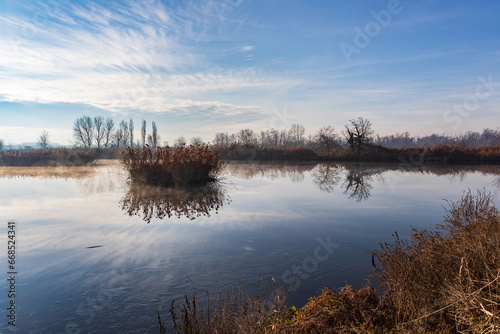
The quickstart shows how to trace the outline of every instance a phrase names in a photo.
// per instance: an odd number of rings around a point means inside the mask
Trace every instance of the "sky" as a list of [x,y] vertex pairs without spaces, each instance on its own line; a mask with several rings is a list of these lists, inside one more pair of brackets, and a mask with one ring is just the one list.
[[137,138],[141,121],[156,122],[161,139],[171,143],[182,134],[186,137],[200,136],[206,141],[212,141],[216,132],[236,132],[246,127],[259,131],[272,128],[289,129],[293,123],[304,124],[307,134],[312,134],[323,126],[334,126],[338,133],[350,119],[362,117],[370,120],[376,133],[384,135],[407,131],[420,136],[436,133],[449,135],[500,127],[500,2],[496,0],[474,2],[465,0],[388,0],[382,1],[312,0],[160,0],[128,1],[0,0],[0,138],[7,143],[35,142],[42,131],[48,131],[51,142],[69,146],[72,142],[73,121],[82,116],[113,118],[116,122],[134,120]]

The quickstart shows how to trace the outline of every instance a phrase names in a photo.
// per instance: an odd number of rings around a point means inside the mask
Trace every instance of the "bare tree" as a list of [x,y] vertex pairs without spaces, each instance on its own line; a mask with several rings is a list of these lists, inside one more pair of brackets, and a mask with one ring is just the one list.
[[288,134],[289,140],[292,144],[297,145],[302,145],[304,142],[304,137],[305,129],[303,125],[297,124],[292,124],[292,126],[289,131]]
[[4,147],[4,140],[2,139],[0,139],[0,151],[2,151]]
[[360,117],[355,120],[353,119],[348,121],[350,124],[345,125],[346,133],[345,131],[344,135],[347,141],[351,150],[355,151],[359,153],[371,140],[373,135],[372,124],[369,120]]
[[94,120],[95,138],[97,147],[101,147],[101,144],[103,140],[105,133],[105,129],[104,118],[101,116],[97,116],[93,118],[95,119]]
[[159,138],[158,137],[157,131],[157,127],[155,122],[152,122],[152,144],[153,148],[156,148],[158,143]]
[[40,147],[40,148],[45,149],[49,147],[50,145],[49,136],[49,132],[44,130],[39,137],[38,136],[37,142]]
[[129,126],[129,135],[130,147],[133,147],[134,145],[134,124],[132,119],[130,119]]
[[[122,134],[122,146],[124,146],[128,145],[129,139],[129,131],[127,121],[126,123],[123,119],[119,124],[119,128]],[[119,145],[118,147],[120,147]]]
[[74,124],[73,131],[73,136],[75,139],[77,145],[81,145],[85,147],[91,147],[93,142],[94,134],[94,127],[93,123],[92,118],[86,116],[77,119]]
[[279,130],[273,128],[269,130],[268,137],[268,141],[271,146],[279,146],[279,142],[280,134]]
[[248,128],[247,129],[243,129],[238,132],[238,141],[241,143],[255,143],[257,142],[257,138],[253,130]]
[[187,143],[185,137],[181,135],[181,136],[176,139],[174,143],[174,147],[182,147],[186,146]]
[[118,148],[122,146],[124,141],[124,133],[122,128],[121,127],[117,129],[116,129],[113,134],[113,140],[115,144]]
[[229,144],[228,140],[229,136],[228,133],[218,132],[220,133],[216,133],[214,138],[213,143],[216,145],[227,145]]
[[141,135],[142,142],[142,146],[144,146],[146,143],[146,120],[142,120]]
[[104,146],[107,147],[111,142],[113,138],[114,122],[111,118],[108,118],[106,121],[104,128]]
[[204,143],[202,138],[198,136],[194,136],[196,137],[191,138],[190,143],[190,145],[202,145]]
[[334,127],[332,126],[328,126],[320,128],[313,137],[313,141],[315,142],[323,149],[327,152],[329,152],[334,146],[338,145],[338,138],[334,131]]
[[214,140],[214,144],[227,145],[229,145],[236,142],[236,136],[233,134],[229,135],[226,131],[226,133],[220,132],[221,133],[216,133]]

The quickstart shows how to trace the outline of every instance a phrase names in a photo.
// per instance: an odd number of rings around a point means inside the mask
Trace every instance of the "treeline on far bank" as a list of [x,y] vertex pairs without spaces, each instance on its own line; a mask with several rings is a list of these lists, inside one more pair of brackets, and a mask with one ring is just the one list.
[[[218,153],[219,157],[224,160],[249,161],[321,161],[344,162],[364,162],[397,163],[414,166],[425,164],[500,164],[500,145],[485,147],[461,147],[457,145],[439,145],[431,147],[397,148],[388,148],[378,145],[369,144],[359,151],[348,148],[336,147],[327,152],[322,152],[305,146],[280,147],[264,146],[252,143],[234,143],[227,145],[219,144],[210,146],[213,151]],[[0,166],[58,166],[63,165],[70,166],[87,165],[92,163],[97,159],[120,159],[123,149],[119,148],[50,148],[48,149],[9,150],[0,151]]]
[[350,162],[371,162],[394,163],[405,163],[413,165],[420,165],[426,163],[459,164],[495,164],[500,163],[500,145],[488,147],[461,147],[457,145],[438,145],[433,147],[395,148],[387,148],[377,145],[368,145],[361,151],[352,150],[348,148],[334,148],[327,152],[319,152],[311,148],[301,146],[297,147],[276,147],[262,146],[255,144],[235,144],[215,146],[220,153],[222,158],[230,160],[263,161],[284,161],[327,161]]
[[[382,137],[375,135],[370,120],[359,117],[348,122],[339,133],[331,126],[322,127],[315,133],[306,138],[304,126],[294,123],[289,130],[270,129],[259,134],[250,129],[243,129],[236,133],[216,133],[213,143],[205,144],[200,137],[193,137],[189,143],[194,146],[208,146],[220,158],[226,160],[271,161],[336,161],[402,163],[413,165],[420,165],[424,163],[466,164],[500,164],[500,131],[486,129],[481,133],[471,132],[454,137],[433,135],[422,138],[412,137],[407,133]],[[0,165],[66,165],[87,164],[96,159],[107,159],[120,158],[127,147],[146,147],[153,150],[161,146],[156,124],[152,122],[153,134],[146,137],[146,120],[142,122],[140,140],[134,141],[134,128],[133,121],[128,122],[122,121],[118,130],[114,129],[114,123],[110,118],[105,122],[102,117],[97,117],[93,120],[85,116],[76,120],[74,128],[75,146],[72,154],[67,153],[72,149],[50,149],[47,132],[41,135],[39,141],[40,149],[4,150],[3,141],[0,140]],[[189,146],[186,139],[181,135],[170,148],[167,141],[163,142],[163,147],[173,149]]]

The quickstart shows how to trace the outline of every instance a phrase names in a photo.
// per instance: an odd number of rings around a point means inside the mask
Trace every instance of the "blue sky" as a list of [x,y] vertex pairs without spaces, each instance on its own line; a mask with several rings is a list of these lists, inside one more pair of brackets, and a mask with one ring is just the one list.
[[287,129],[294,123],[304,124],[307,134],[313,134],[320,126],[333,125],[339,132],[350,118],[365,117],[371,120],[377,133],[388,134],[407,131],[415,135],[438,133],[454,134],[500,127],[500,1],[475,2],[462,0],[427,1],[423,0],[355,1],[339,0],[321,1],[290,0],[108,1],[29,0],[25,1],[2,0],[0,7],[0,138],[13,144],[34,141],[42,131],[48,130],[53,142],[68,144],[72,141],[72,123],[82,115],[111,117],[117,122],[133,118],[137,134],[142,119],[156,122],[162,139],[171,142],[181,134],[189,138],[197,134],[207,141],[212,140],[216,132],[235,132],[248,127],[258,131],[271,128]]

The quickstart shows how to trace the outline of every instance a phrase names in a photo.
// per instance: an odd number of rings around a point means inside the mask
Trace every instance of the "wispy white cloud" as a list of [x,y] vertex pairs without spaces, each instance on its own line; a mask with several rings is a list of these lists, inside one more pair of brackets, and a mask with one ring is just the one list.
[[241,46],[236,48],[237,51],[243,52],[247,52],[251,51],[255,49],[255,46],[251,45],[247,45],[245,46]]
[[[206,36],[214,18],[222,22],[226,20],[229,12],[236,8],[240,2],[216,3],[212,1],[190,5],[189,9],[167,8],[159,1],[150,0],[114,6],[112,11],[96,3],[76,4],[61,7],[53,13],[53,18],[42,27],[32,23],[29,17],[0,16],[2,23],[9,28],[10,34],[0,35],[0,65],[0,95],[4,101],[26,101],[42,103],[54,103],[63,102],[85,104],[117,112],[133,110],[155,112],[189,113],[194,110],[235,115],[246,112],[259,112],[260,106],[235,104],[227,101],[208,98],[210,92],[230,94],[250,89],[256,89],[266,91],[285,90],[304,83],[300,80],[252,69],[220,69],[212,65],[207,57],[187,42],[180,42],[181,31],[183,39],[195,29]],[[23,32],[23,27],[30,27],[34,33],[30,35]],[[250,51],[255,47],[249,45],[241,47],[241,51]]]

